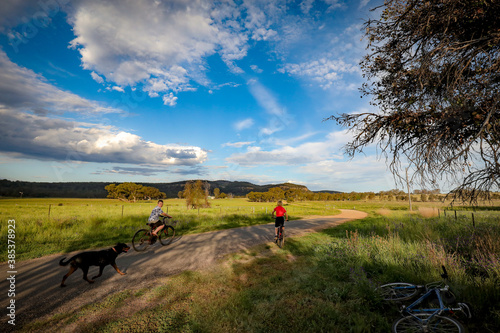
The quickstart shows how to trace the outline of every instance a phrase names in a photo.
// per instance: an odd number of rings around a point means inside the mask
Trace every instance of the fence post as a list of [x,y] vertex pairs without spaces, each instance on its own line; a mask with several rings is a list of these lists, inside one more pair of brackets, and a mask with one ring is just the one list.
[[457,211],[455,209],[455,220],[457,220]]
[[48,217],[50,219],[51,208],[51,204],[49,204]]
[[474,213],[472,213],[472,222],[474,229],[475,227],[475,222]]

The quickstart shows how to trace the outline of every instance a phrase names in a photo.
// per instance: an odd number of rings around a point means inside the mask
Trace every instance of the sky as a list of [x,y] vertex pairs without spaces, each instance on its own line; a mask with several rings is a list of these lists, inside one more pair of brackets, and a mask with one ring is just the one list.
[[359,90],[364,81],[359,63],[368,51],[363,36],[363,22],[377,17],[378,12],[369,10],[381,4],[382,0],[228,0],[210,1],[188,0],[3,0],[0,9],[0,179],[42,182],[110,182],[161,183],[195,179],[245,181],[257,184],[274,184],[290,182],[307,186],[311,190],[333,190],[347,192],[381,191],[397,188],[384,160],[372,146],[351,160],[342,150],[353,135],[326,118],[343,113],[376,112]]

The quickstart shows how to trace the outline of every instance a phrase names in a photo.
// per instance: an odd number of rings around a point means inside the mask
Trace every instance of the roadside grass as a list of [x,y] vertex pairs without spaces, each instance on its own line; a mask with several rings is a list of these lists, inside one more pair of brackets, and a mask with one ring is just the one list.
[[[108,247],[119,242],[130,243],[136,230],[146,227],[145,223],[157,201],[144,201],[129,203],[111,199],[25,199],[0,199],[0,240],[7,242],[8,237],[7,220],[15,220],[16,261],[20,261],[57,253],[65,253],[80,250]],[[237,199],[211,200],[211,208],[187,210],[184,199],[165,199],[163,209],[174,217],[176,231],[177,235],[198,233],[268,223],[272,222],[270,215],[275,204],[250,202],[242,197]],[[408,203],[393,201],[375,201],[294,202],[285,206],[291,219],[298,219],[313,215],[335,215],[340,213],[339,209],[357,209],[367,212],[372,216],[388,215],[403,217],[418,217],[427,216],[429,211],[436,213],[441,217],[454,218],[456,213],[442,202],[422,202],[414,203],[414,210],[408,213]],[[473,213],[477,219],[490,216],[500,218],[498,206],[482,206],[479,211],[469,211],[470,207],[455,207],[458,219],[464,216],[470,218]],[[0,252],[0,261],[4,263],[7,259],[7,247],[1,247]]]
[[478,216],[473,226],[469,215],[425,218],[416,213],[392,210],[381,215],[374,212],[380,207],[372,207],[369,218],[345,223],[337,227],[301,237],[287,239],[285,247],[281,250],[273,244],[264,244],[228,256],[212,269],[200,271],[189,271],[155,281],[151,287],[120,292],[101,302],[83,307],[72,313],[58,315],[43,321],[32,322],[20,331],[72,331],[77,329],[82,332],[168,332],[389,332],[393,321],[400,316],[396,306],[382,301],[374,289],[380,284],[402,281],[424,284],[440,280],[441,264],[446,266],[450,276],[450,284],[458,300],[470,303],[475,317],[469,321],[459,318],[471,332],[496,332],[500,324],[500,314],[493,304],[500,304],[500,292],[498,285],[500,274],[500,227],[497,215]]
[[[151,211],[156,205],[156,201],[129,203],[108,199],[0,199],[0,240],[7,242],[8,237],[7,220],[15,220],[16,261],[35,258],[50,254],[105,247],[121,242],[130,243],[133,235],[139,228],[144,228]],[[272,222],[271,213],[275,205],[271,203],[253,203],[245,199],[213,200],[211,208],[187,210],[184,199],[165,199],[163,210],[173,216],[177,235],[190,234],[268,223]],[[286,206],[292,220],[311,215],[334,215],[341,212],[332,205],[319,202],[291,204]],[[7,261],[7,247],[1,247],[0,252],[2,262]]]

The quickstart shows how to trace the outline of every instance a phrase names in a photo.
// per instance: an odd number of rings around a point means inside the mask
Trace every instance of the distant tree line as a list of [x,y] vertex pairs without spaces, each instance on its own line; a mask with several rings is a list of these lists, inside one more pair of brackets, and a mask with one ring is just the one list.
[[[388,191],[370,192],[335,193],[306,191],[295,188],[284,190],[279,187],[275,187],[266,192],[251,192],[247,194],[248,200],[252,202],[274,202],[278,200],[286,200],[287,202],[302,201],[342,201],[370,200],[377,199],[385,201],[408,201],[408,194],[401,190],[395,189]],[[443,200],[446,195],[442,195],[439,189],[428,190],[422,189],[414,190],[411,196],[413,201],[428,202],[434,202]],[[493,199],[500,199],[500,193],[491,193],[490,197]]]
[[165,193],[161,192],[156,188],[149,186],[145,186],[129,182],[125,182],[118,185],[114,184],[108,184],[105,188],[108,192],[107,198],[117,199],[130,202],[135,202],[138,200],[142,200],[161,199],[166,198]]
[[275,187],[266,192],[251,192],[247,194],[248,200],[252,202],[274,202],[280,200],[286,200],[287,202],[302,201],[320,201],[343,200],[361,200],[367,198],[368,193],[358,193],[354,192],[348,193],[313,192],[299,188],[289,188],[285,190],[279,187]]

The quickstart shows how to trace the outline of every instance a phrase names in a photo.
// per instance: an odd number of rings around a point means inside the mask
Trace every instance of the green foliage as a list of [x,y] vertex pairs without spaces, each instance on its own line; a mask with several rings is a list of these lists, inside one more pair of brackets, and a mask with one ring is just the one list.
[[108,184],[105,188],[108,192],[107,198],[116,199],[135,202],[138,200],[144,199],[148,200],[155,199],[161,199],[166,197],[165,193],[160,192],[157,188],[142,185],[129,182],[125,182],[118,185],[114,184]]
[[185,184],[185,188],[182,196],[186,199],[186,206],[188,209],[205,208],[211,207],[208,201],[209,190],[210,186],[207,182],[202,182],[200,179],[194,182],[190,181]]
[[459,198],[473,202],[478,198],[499,187],[498,171],[500,163],[497,155],[500,141],[500,90],[499,79],[500,57],[500,39],[498,19],[500,12],[500,2],[492,0],[386,0],[379,8],[380,18],[368,20],[365,25],[369,52],[360,63],[367,81],[361,89],[364,95],[372,98],[372,103],[378,110],[372,113],[352,114],[347,113],[330,117],[354,133],[354,137],[345,147],[346,153],[352,157],[375,143],[388,159],[390,170],[404,182],[406,169],[412,170],[415,181],[432,185],[447,179],[457,186],[455,193]]

